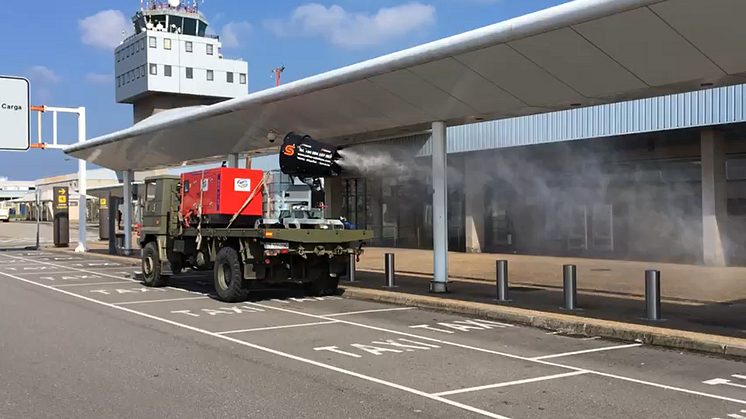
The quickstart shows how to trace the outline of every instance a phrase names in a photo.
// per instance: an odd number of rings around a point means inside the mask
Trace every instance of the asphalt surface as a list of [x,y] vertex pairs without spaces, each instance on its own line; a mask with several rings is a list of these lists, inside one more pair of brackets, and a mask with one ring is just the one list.
[[140,267],[87,255],[46,251],[0,251],[0,418],[122,418],[145,417],[176,418],[565,418],[569,419],[635,417],[676,418],[736,418],[746,416],[746,362],[591,338],[577,338],[524,327],[447,314],[334,297],[306,298],[292,289],[258,293],[245,303],[227,305],[214,299],[210,273],[187,272],[163,289],[144,288],[136,277]]
[[[7,250],[24,249],[27,247],[36,245],[36,222],[26,222],[12,221],[10,222],[0,222],[0,250]],[[54,235],[53,224],[49,222],[44,222],[39,224],[39,241],[41,246],[48,246],[54,244]],[[77,244],[78,238],[78,225],[70,227],[68,235],[69,246],[74,248]],[[93,226],[88,226],[87,234],[88,240],[98,240],[98,229]]]

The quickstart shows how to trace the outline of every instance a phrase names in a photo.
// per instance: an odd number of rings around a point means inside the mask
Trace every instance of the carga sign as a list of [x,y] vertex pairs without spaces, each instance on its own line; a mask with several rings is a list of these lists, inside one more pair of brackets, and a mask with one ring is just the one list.
[[5,150],[24,151],[30,149],[30,89],[28,80],[24,78],[5,76],[0,76],[0,127],[2,127],[2,132],[0,135],[0,150]]

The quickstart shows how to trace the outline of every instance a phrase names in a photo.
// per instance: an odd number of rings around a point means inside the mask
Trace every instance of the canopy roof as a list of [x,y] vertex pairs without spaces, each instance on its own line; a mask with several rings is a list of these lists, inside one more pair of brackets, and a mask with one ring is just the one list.
[[[746,15],[746,0],[577,0],[548,9],[248,95],[209,106],[178,109],[159,114],[132,127],[65,148],[67,154],[115,170],[146,170],[235,153],[273,150],[289,130],[337,144],[351,144],[427,130],[433,120],[455,125],[689,91],[712,85],[718,86],[745,83],[746,55],[742,53],[741,40],[746,38],[742,17]],[[275,143],[268,142],[269,131],[278,134]]]

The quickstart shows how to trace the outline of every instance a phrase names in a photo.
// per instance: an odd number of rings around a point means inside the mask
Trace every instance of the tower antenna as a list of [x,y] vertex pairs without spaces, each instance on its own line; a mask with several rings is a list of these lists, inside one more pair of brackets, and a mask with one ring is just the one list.
[[274,73],[276,78],[276,86],[280,86],[280,75],[285,69],[284,65],[280,67],[278,67],[272,70],[272,73]]

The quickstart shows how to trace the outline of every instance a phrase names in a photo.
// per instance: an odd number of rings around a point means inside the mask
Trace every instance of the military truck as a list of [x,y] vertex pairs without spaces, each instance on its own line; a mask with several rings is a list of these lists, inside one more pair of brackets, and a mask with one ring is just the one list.
[[[359,258],[363,251],[361,243],[373,237],[372,231],[345,229],[340,220],[323,218],[323,190],[317,176],[308,181],[318,199],[306,208],[296,208],[285,211],[277,218],[266,218],[249,209],[265,198],[257,195],[261,184],[247,189],[245,184],[251,184],[249,169],[214,169],[216,173],[195,172],[178,176],[164,175],[145,178],[145,191],[142,203],[142,223],[138,232],[141,251],[142,272],[146,286],[161,287],[187,267],[197,270],[212,270],[216,294],[221,301],[234,302],[246,299],[252,289],[287,283],[303,284],[308,294],[315,296],[329,295],[336,292],[340,278],[346,274],[350,257]],[[281,160],[281,170],[288,175],[299,176],[339,174],[339,170],[332,165],[319,165]],[[311,143],[313,147],[304,147],[308,153],[315,147],[327,152],[330,147],[291,133],[284,143],[300,147]],[[245,201],[240,193],[227,189],[234,184],[252,192]],[[215,189],[219,195],[209,202],[205,197]],[[243,201],[238,211],[234,212],[237,201]],[[199,195],[199,204],[189,200]],[[195,181],[194,175],[202,176]]]

